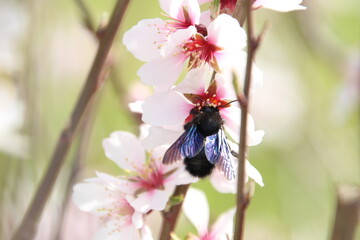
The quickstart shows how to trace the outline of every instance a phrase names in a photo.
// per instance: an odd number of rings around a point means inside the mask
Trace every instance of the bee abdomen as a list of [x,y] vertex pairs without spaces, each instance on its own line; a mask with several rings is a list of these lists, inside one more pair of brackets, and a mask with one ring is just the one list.
[[204,148],[202,148],[202,149],[199,154],[198,153],[195,157],[189,158],[187,156],[184,160],[184,163],[186,167],[186,169],[191,175],[196,177],[203,178],[211,174],[213,170],[215,165],[209,162],[206,157]]

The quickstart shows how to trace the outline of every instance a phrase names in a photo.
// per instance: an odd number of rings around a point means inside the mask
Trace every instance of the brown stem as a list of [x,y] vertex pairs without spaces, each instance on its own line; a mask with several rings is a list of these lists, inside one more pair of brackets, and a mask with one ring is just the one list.
[[22,221],[19,227],[12,237],[12,240],[29,240],[34,239],[37,229],[38,222],[58,176],[75,134],[76,130],[80,123],[85,110],[90,100],[98,89],[102,84],[100,76],[105,69],[104,68],[106,60],[112,44],[129,2],[129,0],[118,0],[111,17],[108,27],[107,27],[103,36],[100,40],[99,47],[96,56],[84,87],[73,111],[68,124],[64,128],[59,138],[55,149],[48,168]]
[[[239,99],[239,102],[241,102],[241,123],[239,145],[239,157],[237,191],[237,200],[236,198],[237,207],[235,225],[234,236],[234,240],[241,240],[243,239],[245,220],[246,209],[248,205],[249,201],[249,195],[245,188],[245,164],[247,153],[247,119],[249,104],[250,100],[249,95],[251,85],[251,81],[252,63],[254,58],[255,52],[258,46],[260,38],[254,39],[251,7],[253,1],[251,0],[241,2],[247,7],[241,11],[247,11],[243,14],[244,18],[238,19],[239,22],[241,25],[243,20],[247,19],[248,51],[245,77],[243,95],[245,99]],[[242,96],[241,94],[237,94],[238,96]]]
[[236,5],[232,14],[233,17],[238,20],[239,24],[242,26],[243,26],[247,16],[247,11],[249,3],[249,0],[238,0],[236,3]]
[[360,188],[354,186],[342,185],[337,190],[337,206],[334,223],[332,235],[331,240],[354,240],[355,238],[356,230],[359,225],[360,217]]
[[[162,227],[160,235],[159,240],[171,240],[171,236],[170,234],[174,231],[182,205],[183,201],[182,202],[178,204],[171,207],[168,212],[163,212],[163,220]],[[181,185],[177,186],[172,196],[173,197],[181,196],[185,197],[187,191],[190,185],[191,184],[186,184],[188,185]]]
[[89,145],[92,129],[92,125],[94,120],[94,116],[96,112],[99,98],[101,94],[96,97],[91,101],[84,115],[83,124],[80,126],[78,140],[78,144],[75,155],[74,155],[72,163],[71,170],[66,183],[64,196],[60,211],[60,214],[58,218],[58,225],[56,226],[56,230],[54,235],[54,239],[59,240],[61,239],[62,230],[66,213],[67,206],[70,199],[71,194],[72,190],[72,187],[78,178],[82,168],[83,163],[86,157]]

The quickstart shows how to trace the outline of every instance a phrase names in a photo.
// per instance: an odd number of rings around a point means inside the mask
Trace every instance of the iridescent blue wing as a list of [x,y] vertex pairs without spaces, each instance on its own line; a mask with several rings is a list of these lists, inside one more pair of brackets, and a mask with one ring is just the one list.
[[205,154],[209,162],[216,165],[216,166],[225,176],[229,180],[235,179],[235,173],[234,164],[231,155],[231,150],[223,130],[221,127],[217,133],[207,137],[205,141]]
[[215,164],[219,158],[220,156],[219,144],[219,140],[218,133],[206,137],[205,144],[205,154],[207,159],[210,163]]
[[201,150],[204,144],[204,138],[197,130],[197,126],[194,124],[189,128],[182,144],[180,148],[181,155],[185,158],[186,157],[191,158],[197,155]]
[[185,130],[185,131],[169,148],[165,153],[163,159],[163,163],[166,164],[170,164],[178,161],[186,157],[193,157],[197,155],[200,151],[204,143],[204,139],[200,133],[198,133],[196,125],[192,125],[192,126]]

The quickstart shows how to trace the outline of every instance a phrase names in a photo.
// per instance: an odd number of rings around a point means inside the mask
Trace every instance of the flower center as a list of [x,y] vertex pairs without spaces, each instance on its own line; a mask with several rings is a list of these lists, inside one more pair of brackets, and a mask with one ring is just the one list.
[[141,191],[147,191],[155,189],[163,189],[164,185],[164,174],[156,163],[154,159],[151,159],[148,165],[147,165],[143,168],[138,170],[138,172],[137,176],[133,177],[132,180],[138,183],[139,187],[140,187]]
[[195,34],[192,38],[190,38],[188,42],[186,42],[183,46],[183,51],[184,51],[186,55],[190,57],[189,66],[189,68],[195,68],[201,66],[204,62],[208,63],[217,71],[219,71],[219,69],[215,55],[216,52],[221,50],[223,49],[219,47],[208,42],[203,35],[199,34]]

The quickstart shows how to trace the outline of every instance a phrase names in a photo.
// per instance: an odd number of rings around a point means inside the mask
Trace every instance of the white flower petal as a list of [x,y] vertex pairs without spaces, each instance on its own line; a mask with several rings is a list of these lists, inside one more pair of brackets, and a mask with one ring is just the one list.
[[106,223],[95,235],[93,239],[94,240],[117,240],[121,239],[132,240],[140,240],[140,234],[138,229],[133,225],[132,225],[121,223],[120,224],[117,218]]
[[163,10],[171,17],[181,21],[184,21],[183,8],[187,9],[188,12],[190,17],[191,23],[194,25],[199,23],[200,13],[200,8],[198,3],[197,0],[184,0],[174,1],[164,0],[160,0],[160,5]]
[[164,209],[169,198],[169,194],[165,191],[161,190],[154,190],[150,192],[144,192],[138,195],[136,199],[130,203],[133,208],[138,211],[144,213],[148,212],[150,210],[158,210],[160,211]]
[[141,240],[152,240],[154,239],[152,235],[151,229],[147,226],[146,225],[142,227],[141,230]]
[[186,195],[183,205],[183,209],[184,213],[192,223],[197,229],[200,234],[208,229],[209,219],[209,214],[210,216],[208,203],[205,195],[204,192],[194,188],[189,188],[189,189]]
[[209,10],[206,11],[202,12],[200,18],[200,24],[202,24],[206,26],[207,28],[211,22],[211,11]]
[[217,235],[216,239],[222,240],[226,240],[230,238],[226,238],[229,237],[233,235],[233,221],[236,210],[236,208],[233,208],[220,215],[214,224],[211,229],[211,233],[213,233],[216,237]]
[[[237,59],[236,59],[226,66],[223,70],[221,74],[223,80],[226,85],[226,89],[228,89],[227,91],[233,94],[234,94],[233,85],[233,73],[237,77],[239,89],[244,87],[244,82],[246,69],[247,53],[243,51],[242,51],[237,55]],[[257,88],[262,86],[263,84],[263,74],[256,64],[254,63],[253,62],[252,69],[252,77],[251,82],[252,80],[251,89],[252,91]]]
[[151,61],[145,64],[139,69],[137,73],[143,83],[147,85],[154,86],[157,91],[165,91],[169,89],[177,80],[181,73],[183,68],[184,57],[181,55],[171,55],[164,58],[158,58]]
[[168,42],[166,47],[164,50],[164,55],[167,56],[175,55],[182,56],[184,62],[184,60],[188,57],[184,55],[182,47],[184,43],[185,43],[196,33],[197,33],[196,27],[192,26],[191,26],[186,29],[180,29],[178,30],[174,33],[169,36]]
[[164,92],[157,93],[150,97],[144,102],[143,107],[143,113],[142,120],[147,123],[154,126],[171,125],[181,124],[186,118],[189,114],[191,109],[193,106],[186,100],[184,96],[172,90]]
[[247,36],[245,31],[239,24],[237,20],[229,15],[225,14],[221,14],[213,21],[209,24],[208,29],[208,42],[214,44],[219,47],[221,47],[230,51],[235,51],[237,52],[245,47],[247,42]]
[[[232,139],[237,142],[239,141],[240,121],[240,109],[234,106],[229,107],[231,108],[226,108],[221,111],[221,115],[222,115],[225,121],[224,125],[225,125],[227,131]],[[254,121],[251,115],[249,113],[247,123],[248,123],[247,130],[247,145],[249,146],[253,146],[257,145],[261,142],[264,135],[264,131],[262,130],[255,130]]]
[[103,215],[107,213],[104,211],[99,211],[99,209],[105,208],[111,206],[113,200],[109,196],[104,186],[96,183],[79,183],[74,186],[73,189],[72,199],[79,209],[86,212],[90,212],[97,215]]
[[263,180],[261,175],[259,171],[254,167],[251,165],[249,161],[246,161],[246,166],[245,164],[246,170],[246,172],[247,176],[253,180],[262,187],[264,186]]
[[111,175],[99,172],[96,172],[96,174],[98,178],[93,179],[91,182],[97,182],[103,185],[108,189],[116,191],[120,191],[121,189],[121,192],[129,194],[133,194],[134,192],[134,187],[133,183],[124,179],[118,178]]
[[146,149],[151,149],[158,146],[166,144],[171,144],[175,142],[179,137],[182,134],[183,130],[182,131],[169,129],[166,129],[162,127],[150,127],[148,136],[143,140],[143,144]]
[[167,39],[166,35],[159,32],[159,28],[161,28],[166,24],[165,21],[159,18],[153,19],[146,19],[139,21],[137,25],[134,26],[124,34],[123,43],[132,54],[137,58],[142,61],[150,61],[157,58],[161,57],[160,47]]
[[142,227],[144,223],[143,218],[143,214],[137,211],[136,210],[132,216],[132,222],[136,228],[140,228]]
[[237,172],[236,174],[236,178],[233,180],[227,180],[227,179],[221,172],[217,171],[213,171],[212,175],[211,173],[210,181],[215,189],[219,192],[222,193],[230,193],[235,194],[237,190]]
[[112,133],[111,133],[110,137],[103,140],[103,146],[107,157],[112,160],[120,167],[128,170],[135,171],[134,166],[141,166],[145,161],[145,153],[144,149],[141,144],[140,140],[138,140],[136,136],[130,133],[121,131],[117,131]]
[[[178,168],[175,172],[168,176],[168,177],[166,180],[167,184],[180,185],[188,184],[193,183],[198,181],[199,179],[190,175],[185,169],[185,167],[182,163],[181,165],[176,167]],[[171,165],[175,165],[177,164],[173,164]]]
[[[234,156],[235,168],[236,175],[235,179],[230,181],[225,178],[223,174],[222,174],[218,171],[214,171],[210,177],[210,181],[213,186],[218,192],[225,193],[230,193],[235,194],[237,191],[237,171],[238,160]],[[245,166],[246,180],[247,183],[248,179],[249,178],[250,178],[260,185],[262,188],[264,185],[261,174],[260,173],[256,168],[252,166],[248,160],[246,160]]]
[[209,65],[205,64],[207,65],[193,69],[190,70],[183,81],[178,85],[173,90],[183,93],[191,93],[200,95],[204,93],[208,87],[213,73],[213,70]]
[[128,106],[131,112],[140,113],[142,113],[142,105],[144,101],[143,101],[137,100],[139,101],[131,102],[129,103]]

